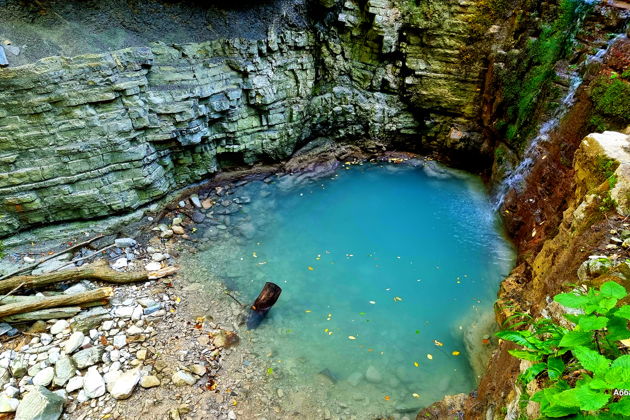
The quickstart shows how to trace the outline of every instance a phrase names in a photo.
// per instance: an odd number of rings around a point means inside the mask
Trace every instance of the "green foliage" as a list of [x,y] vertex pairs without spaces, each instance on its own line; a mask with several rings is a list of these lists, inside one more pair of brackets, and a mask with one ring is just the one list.
[[535,363],[519,376],[524,385],[537,378],[542,389],[531,396],[530,400],[539,403],[541,414],[547,418],[583,418],[594,415],[586,418],[612,419],[630,415],[630,398],[617,399],[611,392],[616,389],[630,389],[630,355],[622,353],[618,341],[630,338],[628,323],[630,319],[630,306],[618,303],[628,295],[626,289],[617,283],[610,281],[603,284],[598,290],[592,288],[586,292],[577,291],[555,295],[554,301],[566,307],[580,310],[580,314],[565,314],[566,318],[574,324],[574,328],[566,328],[549,319],[534,319],[529,315],[519,313],[507,319],[509,327],[497,333],[497,337],[519,344],[523,349],[509,351],[512,356]]
[[598,114],[617,120],[624,124],[630,123],[630,82],[621,79],[625,77],[626,73],[625,71],[620,79],[618,73],[613,73],[613,77],[600,77],[595,81],[590,93],[595,109]]
[[543,26],[538,37],[530,39],[523,54],[513,57],[513,69],[503,76],[505,117],[510,123],[505,133],[505,137],[513,144],[518,145],[527,137],[531,128],[532,117],[536,110],[540,99],[546,97],[556,73],[554,69],[556,62],[565,56],[572,45],[574,37],[579,28],[582,16],[587,12],[588,8],[581,0],[560,0],[558,16],[551,24]]
[[4,246],[1,240],[0,242],[0,258],[3,258],[5,255],[4,250]]

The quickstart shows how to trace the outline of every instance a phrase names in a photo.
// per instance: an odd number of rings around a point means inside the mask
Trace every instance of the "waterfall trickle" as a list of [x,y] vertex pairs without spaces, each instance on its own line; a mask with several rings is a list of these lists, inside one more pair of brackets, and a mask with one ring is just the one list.
[[[541,156],[541,144],[548,140],[551,132],[555,129],[574,103],[575,101],[575,95],[582,82],[581,72],[577,71],[573,71],[565,76],[570,82],[569,87],[559,106],[547,121],[541,124],[536,135],[529,143],[523,154],[520,162],[497,187],[494,197],[494,205],[497,211],[503,204],[507,193],[511,190],[521,191],[533,165]],[[594,62],[601,62],[603,58],[614,43],[625,36],[625,34],[619,34],[608,42],[605,47],[600,49],[594,54],[589,56],[584,62],[583,67],[587,66]]]

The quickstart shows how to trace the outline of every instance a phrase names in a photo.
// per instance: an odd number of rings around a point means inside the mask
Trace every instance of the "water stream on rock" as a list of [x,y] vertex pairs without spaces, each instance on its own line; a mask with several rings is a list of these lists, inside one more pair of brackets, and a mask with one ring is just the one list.
[[243,334],[260,357],[272,388],[284,389],[279,404],[291,404],[290,393],[299,389],[364,418],[392,412],[412,412],[449,394],[472,391],[477,381],[468,356],[485,341],[479,324],[490,316],[500,280],[508,273],[513,261],[513,251],[502,235],[481,179],[428,162],[416,165],[371,164],[346,166],[327,178],[310,180],[301,175],[274,177],[272,182],[255,181],[239,187],[217,200],[211,226],[197,234],[206,241],[203,250],[184,263],[214,274],[246,301],[251,303],[267,280],[281,285],[283,294],[259,329]]

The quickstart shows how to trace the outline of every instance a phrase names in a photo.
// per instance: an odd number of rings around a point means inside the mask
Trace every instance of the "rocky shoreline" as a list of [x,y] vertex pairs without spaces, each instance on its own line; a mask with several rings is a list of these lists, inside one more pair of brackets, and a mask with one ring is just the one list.
[[[56,419],[63,413],[64,418],[88,419],[105,418],[181,418],[259,418],[254,412],[272,403],[262,394],[248,402],[241,401],[257,383],[265,383],[273,378],[247,349],[230,349],[244,332],[245,309],[224,293],[226,286],[211,275],[207,283],[191,283],[184,272],[157,280],[116,286],[109,305],[87,308],[71,318],[42,320],[30,324],[2,325],[2,351],[0,355],[0,418],[33,419],[37,418]],[[225,240],[228,234],[246,240],[251,239],[255,226],[247,221],[234,222],[233,216],[251,201],[248,197],[233,196],[233,189],[252,180],[281,180],[284,174],[293,174],[289,181],[296,183],[330,175],[343,164],[379,161],[423,166],[437,176],[444,169],[410,153],[386,152],[381,144],[366,143],[363,147],[324,142],[306,147],[281,167],[261,167],[221,174],[204,187],[191,190],[166,207],[163,213],[143,218],[144,227],[135,238],[113,235],[105,236],[78,250],[60,255],[41,264],[34,270],[35,274],[71,269],[104,258],[112,269],[122,272],[154,271],[177,267],[180,260],[197,251],[199,242]],[[72,285],[62,285],[43,294],[70,294],[95,289],[98,282],[84,280]],[[35,253],[23,247],[12,250],[5,259],[19,265],[33,264]],[[347,407],[312,409],[324,418],[355,418]],[[283,408],[274,406],[275,413],[281,413]],[[279,389],[274,392],[281,397],[284,391]]]

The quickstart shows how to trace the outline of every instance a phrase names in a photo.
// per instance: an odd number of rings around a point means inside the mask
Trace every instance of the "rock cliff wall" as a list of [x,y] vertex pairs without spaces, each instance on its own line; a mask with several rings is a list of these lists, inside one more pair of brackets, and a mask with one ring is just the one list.
[[[0,70],[0,230],[0,238],[34,227],[75,220],[95,219],[128,212],[163,198],[167,193],[203,179],[222,168],[281,160],[291,155],[304,141],[323,136],[338,140],[362,138],[405,142],[406,147],[457,157],[472,152],[479,157],[486,151],[477,121],[483,69],[480,59],[458,66],[467,37],[466,18],[472,15],[477,3],[468,1],[416,3],[397,0],[321,1],[308,11],[312,23],[306,28],[278,30],[271,26],[263,39],[233,38],[190,44],[155,44],[69,58],[56,56]],[[470,166],[484,166],[478,160]]]

